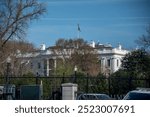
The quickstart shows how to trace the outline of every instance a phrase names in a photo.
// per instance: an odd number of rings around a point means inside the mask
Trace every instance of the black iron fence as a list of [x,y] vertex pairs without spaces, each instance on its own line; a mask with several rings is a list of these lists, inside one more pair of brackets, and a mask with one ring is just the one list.
[[7,81],[9,80],[9,82],[7,82],[6,81],[6,77],[0,77],[0,86],[3,85],[10,84],[14,84],[16,88],[16,94],[15,99],[20,99],[20,95],[19,90],[22,85],[37,85],[42,84],[43,86],[43,99],[61,99],[61,84],[66,83],[77,83],[78,85],[78,94],[85,93],[103,93],[107,94],[116,99],[120,99],[129,91],[137,88],[138,87],[145,87],[149,88],[150,86],[150,79],[143,79],[125,78],[111,78],[97,77],[83,76],[77,75],[79,76],[68,76],[62,75],[64,76],[58,76],[42,77],[36,76],[38,77],[10,77],[8,78],[7,76]]

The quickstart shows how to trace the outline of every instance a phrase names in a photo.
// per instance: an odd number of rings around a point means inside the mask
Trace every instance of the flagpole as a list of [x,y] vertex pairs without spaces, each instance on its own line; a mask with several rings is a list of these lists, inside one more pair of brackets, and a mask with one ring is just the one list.
[[78,30],[77,38],[79,39],[80,37],[80,31]]

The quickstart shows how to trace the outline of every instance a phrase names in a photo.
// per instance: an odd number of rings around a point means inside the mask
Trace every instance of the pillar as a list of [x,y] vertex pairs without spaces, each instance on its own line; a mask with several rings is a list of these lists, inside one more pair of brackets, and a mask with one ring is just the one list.
[[46,62],[46,67],[47,73],[46,71],[48,77],[49,75],[49,59],[46,59],[47,63]]
[[77,84],[69,83],[65,83],[61,85],[62,87],[62,100],[75,100],[77,96],[77,87],[78,85]]

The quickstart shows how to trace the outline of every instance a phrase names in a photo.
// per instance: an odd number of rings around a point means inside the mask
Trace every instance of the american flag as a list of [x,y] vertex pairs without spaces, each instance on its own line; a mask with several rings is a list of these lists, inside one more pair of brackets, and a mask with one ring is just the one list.
[[81,32],[79,24],[78,25],[78,31]]

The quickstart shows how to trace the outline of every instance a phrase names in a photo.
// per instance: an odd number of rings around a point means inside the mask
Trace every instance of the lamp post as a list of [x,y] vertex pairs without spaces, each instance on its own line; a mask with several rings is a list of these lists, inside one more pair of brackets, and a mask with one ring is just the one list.
[[77,83],[77,76],[76,78],[77,72],[77,66],[75,64],[74,71],[74,83]]
[[6,60],[7,65],[6,68],[6,84],[9,84],[9,76],[11,63],[11,58],[9,56]]
[[6,84],[5,82],[6,87],[5,85],[6,90],[6,94],[5,98],[8,99],[8,92],[9,94],[8,90],[8,86],[10,82],[9,79],[10,70],[11,62],[11,58],[9,56],[6,60],[7,65],[6,66]]
[[40,76],[38,72],[37,71],[36,78],[36,85],[38,85],[38,80],[39,76]]

